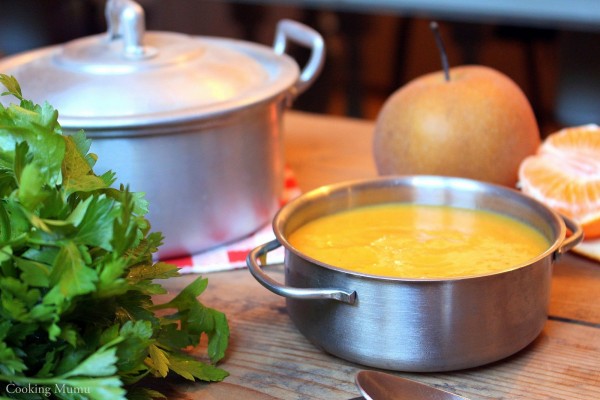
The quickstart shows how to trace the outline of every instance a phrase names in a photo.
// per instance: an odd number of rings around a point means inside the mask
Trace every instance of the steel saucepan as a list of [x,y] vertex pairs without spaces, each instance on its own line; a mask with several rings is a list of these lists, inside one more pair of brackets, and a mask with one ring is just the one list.
[[[368,366],[386,369],[419,372],[457,370],[486,364],[506,357],[524,348],[539,335],[547,319],[553,262],[582,240],[582,231],[575,223],[559,215],[542,204],[512,189],[466,179],[430,176],[407,176],[382,178],[330,185],[307,193],[284,206],[274,218],[273,225],[276,239],[253,250],[247,260],[250,271],[263,286],[286,298],[288,312],[295,325],[310,341],[327,352],[344,359]],[[535,228],[545,236],[550,244],[546,251],[524,264],[493,274],[445,279],[413,279],[389,278],[346,271],[310,258],[289,244],[287,237],[297,228],[318,217],[357,207],[389,202],[404,202],[488,210],[515,218]],[[265,274],[258,260],[280,245],[285,247],[285,284],[280,284]],[[573,232],[567,238],[567,227]]]

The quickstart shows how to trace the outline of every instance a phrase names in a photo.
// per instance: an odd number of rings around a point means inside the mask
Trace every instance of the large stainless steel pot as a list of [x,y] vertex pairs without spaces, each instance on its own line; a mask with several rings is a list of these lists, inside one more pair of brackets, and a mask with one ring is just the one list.
[[[149,218],[154,230],[162,231],[166,238],[159,255],[169,257],[197,252],[247,235],[271,220],[277,208],[283,180],[283,160],[281,144],[282,114],[296,96],[310,86],[319,74],[324,58],[323,38],[313,29],[293,21],[283,20],[278,24],[273,48],[236,40],[161,32],[145,32],[143,10],[131,0],[111,1],[107,5],[108,33],[79,39],[65,44],[36,50],[0,60],[0,72],[13,75],[19,80],[25,97],[40,103],[47,100],[59,111],[59,121],[67,135],[83,129],[93,141],[91,151],[99,156],[95,171],[101,173],[110,169],[117,173],[119,183],[129,184],[132,190],[145,192],[150,204]],[[301,72],[294,60],[285,54],[289,41],[310,48],[311,56]]]
[[[257,247],[248,256],[248,267],[258,281],[270,290],[287,298],[288,313],[299,330],[315,345],[332,354],[357,363],[385,369],[421,372],[462,369],[485,364],[504,358],[522,349],[536,338],[546,323],[553,262],[582,239],[582,231],[577,225],[538,202],[516,191],[507,188],[465,179],[428,176],[382,178],[327,186],[305,194],[282,208],[273,221],[276,240]],[[538,229],[550,242],[548,249],[530,262],[499,273],[452,279],[411,279],[389,278],[349,272],[310,258],[291,246],[286,237],[300,226],[321,216],[361,206],[388,202],[405,202],[489,210],[516,218]],[[285,248],[285,286],[266,275],[257,260],[282,244]],[[573,233],[567,239],[565,223]]]

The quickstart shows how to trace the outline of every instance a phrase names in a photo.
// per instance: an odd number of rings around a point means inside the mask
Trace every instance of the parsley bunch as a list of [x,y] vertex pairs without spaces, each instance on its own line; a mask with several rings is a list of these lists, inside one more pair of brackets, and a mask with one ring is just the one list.
[[[228,373],[214,365],[223,357],[228,344],[229,328],[224,314],[201,304],[197,298],[207,287],[207,279],[198,278],[166,304],[154,304],[151,296],[165,293],[165,289],[153,280],[178,277],[177,267],[161,262],[153,263],[152,256],[163,239],[160,233],[152,233],[146,219],[147,205],[142,194],[129,192],[126,188],[110,188],[116,178],[111,171],[99,176],[92,172],[96,157],[89,153],[90,142],[82,131],[72,136],[63,135],[57,120],[58,114],[49,104],[37,105],[23,98],[18,82],[12,77],[0,74],[0,81],[8,90],[1,95],[13,95],[20,101],[20,105],[0,106],[0,398],[47,399],[132,399],[165,398],[162,394],[144,386],[143,377],[165,377],[171,372],[190,380],[221,381]],[[208,336],[207,361],[201,362],[184,351],[188,347],[197,345],[203,333]]]

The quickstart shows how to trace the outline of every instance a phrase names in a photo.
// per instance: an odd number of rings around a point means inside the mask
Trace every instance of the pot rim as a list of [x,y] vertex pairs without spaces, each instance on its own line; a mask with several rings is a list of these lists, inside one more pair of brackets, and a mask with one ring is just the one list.
[[[513,189],[495,184],[464,178],[429,175],[394,175],[381,177],[354,180],[336,183],[323,186],[305,193],[287,203],[276,214],[271,224],[277,241],[288,251],[299,257],[326,269],[351,276],[355,278],[390,282],[422,282],[437,283],[461,281],[477,279],[483,279],[513,272],[530,266],[548,257],[555,259],[565,251],[561,251],[562,245],[570,248],[568,244],[563,242],[566,236],[567,228],[565,221],[558,213],[539,201]],[[414,278],[392,277],[363,273],[344,269],[315,259],[305,254],[290,244],[282,230],[286,219],[299,209],[308,203],[315,202],[337,193],[347,192],[353,188],[369,186],[391,186],[405,185],[410,186],[426,185],[441,188],[461,188],[465,190],[476,191],[491,190],[498,193],[513,196],[539,210],[549,218],[548,224],[556,227],[556,235],[546,250],[537,256],[526,261],[503,270],[482,274],[440,278]],[[575,246],[581,239],[581,232],[579,227],[574,224],[578,231],[573,241]],[[368,205],[385,204],[384,202],[375,202]],[[348,209],[356,208],[350,205]]]

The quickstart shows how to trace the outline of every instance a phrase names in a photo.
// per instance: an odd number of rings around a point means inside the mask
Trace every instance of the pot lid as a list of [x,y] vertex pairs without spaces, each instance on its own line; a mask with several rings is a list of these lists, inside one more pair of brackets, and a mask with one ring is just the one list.
[[[277,54],[272,48],[242,41],[162,32],[144,32],[143,10],[133,0],[107,2],[107,19],[109,28],[107,34],[90,36],[61,45],[48,47],[0,60],[0,71],[15,76],[21,85],[24,97],[39,103],[47,101],[59,111],[61,125],[66,128],[89,128],[125,127],[211,117],[269,99],[290,89],[298,79],[299,69],[295,62],[284,54]],[[5,104],[13,99],[1,99]]]

